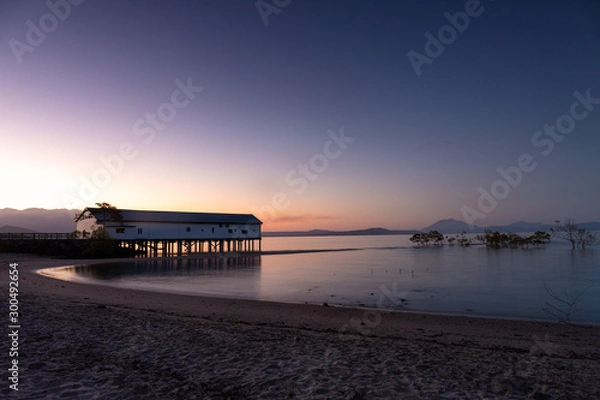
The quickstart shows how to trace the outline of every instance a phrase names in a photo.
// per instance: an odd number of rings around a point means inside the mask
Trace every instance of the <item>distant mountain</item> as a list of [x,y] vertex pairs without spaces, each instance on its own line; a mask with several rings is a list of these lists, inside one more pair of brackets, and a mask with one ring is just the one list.
[[539,223],[534,223],[522,221],[521,221],[505,226],[491,226],[487,228],[492,231],[507,232],[528,232],[543,231],[547,231],[554,225]]
[[595,222],[590,222],[579,224],[577,224],[579,228],[585,228],[586,230],[593,231],[600,231],[600,222],[593,221]]
[[484,232],[485,228],[482,228],[478,226],[469,226],[466,222],[462,221],[458,221],[454,219],[445,219],[437,222],[432,225],[422,229],[421,232],[428,232],[434,230],[444,234],[450,234],[466,232],[469,233],[479,233]]
[[19,210],[8,208],[0,209],[0,226],[9,226],[17,228],[46,233],[70,233],[76,229],[76,225],[74,221],[75,214],[81,210],[56,209],[47,209],[31,208],[23,210]]
[[263,236],[268,237],[297,236],[348,236],[371,235],[382,235],[405,234],[413,234],[419,232],[416,230],[391,230],[378,227],[380,228],[371,228],[358,230],[344,231],[335,231],[318,229],[307,231],[297,231],[275,232],[263,232]]
[[[497,225],[485,227],[475,226],[475,225],[470,228],[468,224],[462,221],[458,221],[453,219],[445,219],[437,222],[432,225],[421,230],[423,232],[428,232],[432,230],[436,230],[444,234],[453,234],[465,232],[470,233],[482,233],[487,229],[504,233],[511,232],[523,232],[548,231],[555,225],[533,222],[520,221],[507,225]],[[577,223],[578,228],[584,228],[590,231],[600,231],[600,222],[587,222],[585,223]]]
[[37,231],[25,228],[12,226],[8,225],[3,225],[5,226],[0,227],[0,233],[37,233]]
[[[483,227],[477,226],[470,227],[466,222],[453,219],[444,219],[420,230],[392,230],[380,227],[345,231],[340,231],[317,229],[307,231],[263,232],[263,236],[341,236],[411,234],[436,230],[444,234],[459,234],[463,232],[472,233],[481,233],[488,229],[501,232],[533,232],[537,230],[548,231],[553,225],[533,222],[519,221],[509,225]],[[0,233],[28,233],[32,232],[53,233],[69,233],[77,229],[73,218],[81,210],[69,209],[47,209],[33,208],[21,210],[6,208],[0,210]],[[577,223],[578,227],[593,231],[600,231],[600,222],[594,221],[593,222]]]

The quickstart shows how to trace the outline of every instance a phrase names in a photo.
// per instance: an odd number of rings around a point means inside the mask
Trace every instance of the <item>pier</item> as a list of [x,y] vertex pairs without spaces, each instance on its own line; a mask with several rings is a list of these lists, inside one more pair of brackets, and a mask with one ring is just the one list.
[[146,239],[130,240],[117,240],[119,247],[135,251],[141,257],[165,257],[180,256],[192,254],[231,253],[254,253],[262,251],[262,242],[260,238],[257,239],[178,239],[150,240]]
[[138,257],[165,257],[182,256],[194,254],[260,253],[262,249],[262,239],[258,238],[233,239],[229,238],[223,239],[129,239],[125,240],[113,239],[102,239],[74,238],[71,234],[65,233],[1,233],[0,238],[0,249],[17,252],[28,252],[32,249],[41,248],[68,248],[79,247],[84,248],[87,242],[91,240],[110,240],[115,242],[119,248],[130,250]]
[[140,257],[169,257],[196,254],[223,254],[240,253],[249,254],[262,252],[261,221],[251,214],[236,214],[166,211],[136,210],[121,210],[109,205],[100,204],[97,208],[90,207],[83,210],[75,219],[77,229],[71,233],[12,233],[0,234],[0,251],[11,252],[28,252],[76,257],[79,255],[83,257],[114,255],[121,253],[125,256]]

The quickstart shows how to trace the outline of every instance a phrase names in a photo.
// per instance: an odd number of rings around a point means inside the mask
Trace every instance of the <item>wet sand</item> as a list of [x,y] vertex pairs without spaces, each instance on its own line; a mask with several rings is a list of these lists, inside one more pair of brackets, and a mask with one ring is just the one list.
[[[138,291],[61,281],[39,275],[36,270],[60,265],[81,264],[82,260],[56,260],[42,257],[1,254],[0,259],[0,278],[3,298],[8,299],[9,264],[17,261],[19,273],[19,391],[9,389],[10,381],[5,379],[0,394],[20,399],[69,398],[94,399],[138,398],[151,399],[320,399],[527,399],[600,399],[600,327],[595,327],[471,317],[457,317],[194,296]],[[9,346],[9,328],[5,325],[5,346]],[[11,360],[5,357],[7,369]]]

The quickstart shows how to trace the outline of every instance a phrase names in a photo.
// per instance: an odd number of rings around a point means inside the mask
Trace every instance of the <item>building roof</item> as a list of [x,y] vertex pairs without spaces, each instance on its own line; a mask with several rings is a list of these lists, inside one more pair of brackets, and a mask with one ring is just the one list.
[[[223,223],[228,224],[262,224],[262,222],[251,214],[204,213],[192,212],[157,211],[119,209],[115,211],[121,213],[123,219],[119,222],[151,222],[174,223],[206,223],[219,224]],[[106,211],[100,208],[90,208],[85,209],[95,218],[100,222],[118,221],[112,217],[110,211]]]

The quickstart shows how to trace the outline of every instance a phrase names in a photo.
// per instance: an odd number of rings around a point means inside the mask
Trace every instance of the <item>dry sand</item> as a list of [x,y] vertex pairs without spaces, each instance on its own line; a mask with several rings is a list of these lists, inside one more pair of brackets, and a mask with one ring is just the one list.
[[5,355],[4,374],[0,397],[24,399],[409,399],[600,399],[600,328],[535,322],[444,316],[251,301],[152,293],[59,281],[35,273],[40,268],[71,264],[67,261],[29,256],[0,255],[0,280],[7,324],[3,324],[6,355],[10,346],[8,322],[8,271],[10,262],[17,262],[19,271],[19,391],[11,390],[6,375],[11,359]]

